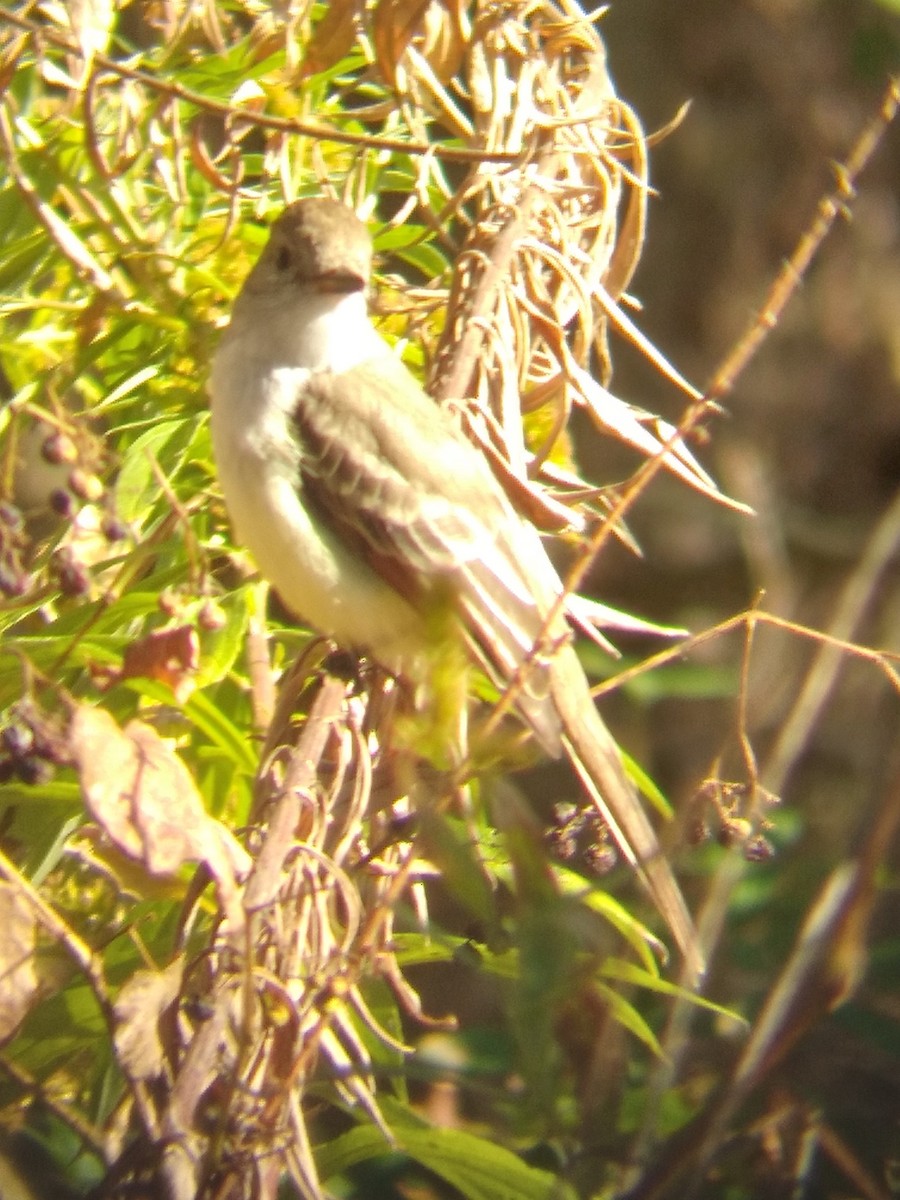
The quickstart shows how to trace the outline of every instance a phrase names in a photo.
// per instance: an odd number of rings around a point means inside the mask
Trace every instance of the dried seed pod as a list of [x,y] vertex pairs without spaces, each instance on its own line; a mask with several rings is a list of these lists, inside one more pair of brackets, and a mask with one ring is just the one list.
[[590,871],[597,875],[605,875],[614,869],[618,861],[618,855],[615,849],[608,840],[589,846],[585,852],[585,864]]
[[758,834],[749,838],[743,846],[743,855],[747,862],[768,862],[775,856],[775,848],[764,836]]
[[687,831],[687,839],[690,845],[694,846],[698,846],[708,841],[711,835],[711,831],[709,823],[704,818],[697,818],[689,824]]
[[730,816],[723,819],[718,838],[721,845],[725,847],[731,847],[745,843],[752,833],[752,824],[744,818]]
[[560,829],[549,829],[546,836],[547,844],[560,860],[568,861],[575,857],[577,850],[577,840],[564,830]]

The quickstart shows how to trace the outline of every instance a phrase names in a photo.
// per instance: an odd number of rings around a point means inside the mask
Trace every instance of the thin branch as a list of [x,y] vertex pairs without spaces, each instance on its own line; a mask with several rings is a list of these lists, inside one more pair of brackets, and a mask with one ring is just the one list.
[[774,282],[765,303],[747,331],[716,372],[707,390],[707,396],[715,401],[731,392],[736,381],[771,330],[778,322],[784,310],[839,215],[846,213],[848,204],[853,198],[858,178],[874,154],[900,107],[900,78],[892,77],[889,81],[877,111],[862,131],[844,163],[834,164],[836,187],[820,200],[814,218]]

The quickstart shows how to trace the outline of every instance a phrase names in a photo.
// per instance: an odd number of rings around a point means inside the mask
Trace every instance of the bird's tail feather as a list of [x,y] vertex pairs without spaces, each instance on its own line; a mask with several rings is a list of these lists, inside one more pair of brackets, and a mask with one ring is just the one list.
[[698,981],[705,969],[697,934],[682,893],[634,787],[626,774],[618,748],[596,708],[581,667],[573,650],[565,646],[554,660],[551,686],[564,729],[564,747],[588,794],[607,824],[620,851],[636,870],[679,946],[692,981]]

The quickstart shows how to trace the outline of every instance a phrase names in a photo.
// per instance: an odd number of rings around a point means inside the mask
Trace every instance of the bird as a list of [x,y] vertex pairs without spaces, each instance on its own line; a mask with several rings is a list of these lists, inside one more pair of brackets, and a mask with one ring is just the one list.
[[679,885],[626,770],[619,750],[595,704],[559,598],[563,587],[538,532],[514,507],[480,451],[445,408],[437,404],[374,326],[367,309],[374,247],[367,226],[349,206],[327,197],[306,197],[290,203],[272,224],[267,243],[238,294],[214,356],[209,383],[213,448],[221,489],[235,533],[288,610],[345,649],[362,649],[387,670],[422,685],[433,666],[434,612],[449,613],[461,644],[501,689],[514,683],[515,708],[547,754],[568,757],[625,859],[633,866],[667,925],[694,979],[703,971],[695,930]]

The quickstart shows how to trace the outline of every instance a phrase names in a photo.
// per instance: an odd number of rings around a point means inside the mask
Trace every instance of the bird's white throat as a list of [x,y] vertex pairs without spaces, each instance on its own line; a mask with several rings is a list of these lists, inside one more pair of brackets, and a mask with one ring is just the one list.
[[274,296],[267,306],[266,321],[261,324],[259,302],[255,295],[249,321],[247,311],[239,304],[222,344],[240,341],[242,356],[263,357],[272,365],[304,368],[311,371],[327,370],[338,373],[349,370],[368,360],[390,353],[390,349],[371,324],[367,311],[366,298],[362,292],[343,293],[325,292],[309,289],[293,289],[287,294]]

